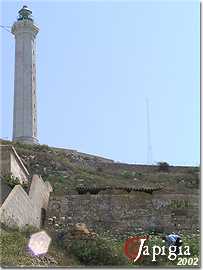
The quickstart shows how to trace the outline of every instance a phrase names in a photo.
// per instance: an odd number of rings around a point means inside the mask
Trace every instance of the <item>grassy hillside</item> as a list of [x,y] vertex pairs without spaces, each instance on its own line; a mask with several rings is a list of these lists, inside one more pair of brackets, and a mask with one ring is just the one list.
[[[52,241],[48,253],[41,256],[32,256],[27,247],[30,235],[36,231],[29,227],[26,231],[21,231],[14,229],[2,228],[0,236],[1,258],[1,266],[8,267],[16,266],[35,267],[46,267],[69,266],[73,267],[86,266],[123,266],[127,267],[150,266],[165,266],[177,266],[178,258],[174,261],[169,261],[167,252],[165,256],[157,256],[156,262],[152,262],[152,254],[143,258],[145,259],[134,264],[132,261],[128,260],[123,251],[124,245],[124,241],[118,241],[115,239],[109,239],[106,235],[105,237],[99,236],[94,239],[81,240],[77,239],[69,241],[67,246],[66,241]],[[191,235],[182,235],[184,245],[188,245],[190,248],[190,258],[199,258],[199,252],[200,245],[199,240],[199,235],[195,234]],[[150,251],[154,245],[162,246],[163,244],[161,239],[161,235],[155,235],[151,234],[148,243]]]
[[199,186],[199,177],[198,173],[199,169],[196,167],[180,167],[176,169],[172,168],[167,172],[160,171],[158,166],[152,166],[151,169],[146,170],[140,166],[139,171],[135,165],[112,163],[104,163],[97,157],[83,154],[69,150],[48,147],[47,145],[30,145],[18,143],[13,143],[9,141],[1,141],[2,144],[12,144],[21,158],[31,175],[38,174],[42,176],[44,180],[49,180],[54,189],[54,194],[59,195],[72,194],[76,192],[76,187],[80,186],[97,187],[130,187],[135,186],[139,183],[152,187],[161,186],[165,191],[176,192],[191,192],[191,188],[196,193]]
[[[121,187],[127,189],[141,185],[150,188],[162,187],[162,192],[190,193],[194,194],[199,192],[199,168],[195,167],[169,167],[167,171],[160,170],[159,166],[148,167],[116,163],[107,160],[106,163],[100,158],[68,150],[49,147],[46,145],[29,145],[0,140],[2,144],[12,144],[30,173],[30,175],[37,174],[41,175],[45,181],[48,180],[52,184],[54,191],[50,196],[63,196],[67,194],[76,194],[79,187],[84,186],[94,188],[98,188],[110,187],[114,189]],[[98,265],[108,266],[115,265],[131,267],[136,267],[133,263],[129,262],[124,255],[123,250],[124,242],[114,238],[112,239],[110,235],[99,235],[97,239],[84,241],[78,240],[69,241],[68,246],[66,241],[56,240],[57,235],[52,236],[53,240],[48,253],[44,256],[40,257],[33,257],[26,248],[31,234],[33,233],[33,229],[29,228],[25,231],[21,231],[14,229],[2,228],[0,236],[1,255],[1,264],[4,266],[56,266],[87,266]],[[192,257],[198,256],[199,244],[199,234],[183,235],[184,243],[192,247]],[[159,261],[154,264],[164,266],[176,265],[178,261],[170,262],[164,257],[160,257]],[[161,239],[161,235],[150,235],[150,244],[160,244]],[[140,265],[151,265],[151,258],[147,257]],[[51,234],[47,228],[45,228],[47,232]]]
[[79,264],[77,259],[70,255],[64,254],[64,251],[57,246],[55,244],[52,240],[48,253],[42,256],[33,256],[28,248],[28,244],[30,235],[38,230],[30,227],[23,231],[19,231],[17,228],[11,229],[1,226],[0,240],[1,254],[1,266],[22,266],[20,267],[27,266],[33,267],[42,266],[51,266],[53,267],[61,265],[67,266],[71,265],[72,266]]

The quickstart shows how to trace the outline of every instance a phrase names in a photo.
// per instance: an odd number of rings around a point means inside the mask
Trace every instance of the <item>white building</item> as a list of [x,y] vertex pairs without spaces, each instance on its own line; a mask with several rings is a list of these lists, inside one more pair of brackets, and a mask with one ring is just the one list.
[[27,8],[27,6],[23,6],[23,8],[19,11],[19,15],[17,21],[13,25],[11,31],[15,38],[15,70],[14,93],[14,100],[13,123],[13,141],[20,141],[26,143],[38,143],[37,134],[37,111],[36,88],[36,58],[35,39],[39,29],[34,23],[32,17],[32,11]]

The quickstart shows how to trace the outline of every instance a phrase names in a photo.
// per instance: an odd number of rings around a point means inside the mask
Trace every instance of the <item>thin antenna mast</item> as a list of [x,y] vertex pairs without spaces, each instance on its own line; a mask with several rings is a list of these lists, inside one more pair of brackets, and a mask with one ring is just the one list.
[[11,29],[10,31],[11,27],[9,26],[0,25],[1,28],[10,33],[11,33]]
[[151,136],[150,121],[149,103],[148,98],[146,98],[146,103],[147,119],[147,164],[152,165],[152,151]]

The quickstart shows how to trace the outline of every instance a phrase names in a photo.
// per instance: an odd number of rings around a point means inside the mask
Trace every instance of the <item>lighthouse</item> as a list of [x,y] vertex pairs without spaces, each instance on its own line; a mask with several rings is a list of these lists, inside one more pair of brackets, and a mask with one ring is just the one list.
[[19,141],[25,143],[36,144],[38,143],[37,132],[37,109],[36,86],[36,36],[39,31],[39,29],[34,23],[32,16],[32,12],[27,6],[23,6],[23,8],[19,11],[19,15],[16,22],[15,21],[13,25],[11,31],[15,38],[15,64],[14,87],[14,97],[13,120],[13,141]]

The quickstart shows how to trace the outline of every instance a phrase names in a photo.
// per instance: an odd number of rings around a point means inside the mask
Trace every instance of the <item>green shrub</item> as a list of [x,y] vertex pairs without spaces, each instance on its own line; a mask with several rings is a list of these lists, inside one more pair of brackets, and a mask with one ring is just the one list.
[[21,148],[30,150],[33,149],[33,145],[32,144],[28,144],[27,142],[27,144],[22,142],[15,142],[14,141],[13,146],[18,149]]
[[128,261],[123,252],[123,250],[120,246],[116,246],[116,243],[112,241],[99,237],[95,239],[75,240],[71,243],[70,250],[75,257],[78,258],[81,263],[85,265],[100,266],[111,266],[116,265],[123,266],[128,264]]
[[142,173],[133,171],[134,172],[125,170],[120,174],[125,178],[134,178],[137,177],[139,178],[144,175]]
[[166,162],[159,162],[157,163],[159,171],[164,172],[169,172],[170,165]]
[[15,187],[13,186],[20,184],[20,180],[16,177],[15,178],[12,174],[8,174],[3,177],[3,178],[6,183],[11,187]]
[[200,235],[198,234],[192,234],[188,235],[184,235],[182,238],[183,243],[184,245],[188,245],[190,248],[191,257],[195,257],[195,256],[199,257],[200,251]]
[[65,181],[65,180],[64,176],[60,176],[59,175],[58,180],[60,183],[64,183]]
[[16,185],[20,185],[19,184],[24,188],[27,188],[28,187],[28,183],[27,182],[23,182],[22,185],[19,178],[14,176],[11,174],[7,174],[6,176],[5,174],[3,178],[6,183],[12,188]]
[[132,178],[133,177],[132,172],[124,170],[121,174],[124,178]]

